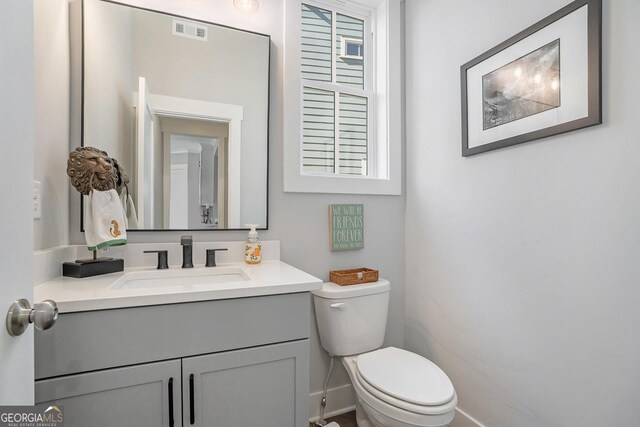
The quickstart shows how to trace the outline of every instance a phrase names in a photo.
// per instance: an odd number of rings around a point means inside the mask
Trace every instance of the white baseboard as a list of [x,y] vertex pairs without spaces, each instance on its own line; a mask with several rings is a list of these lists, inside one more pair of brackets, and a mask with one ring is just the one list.
[[458,407],[456,407],[456,413],[453,421],[449,427],[487,427],[481,423],[462,410]]
[[[355,409],[355,402],[354,391],[351,384],[346,384],[341,386],[335,387],[327,390],[327,395],[326,399],[327,405],[325,408],[324,418],[327,418],[349,412]],[[314,422],[318,420],[320,416],[320,412],[322,396],[322,391],[309,394],[309,421]]]

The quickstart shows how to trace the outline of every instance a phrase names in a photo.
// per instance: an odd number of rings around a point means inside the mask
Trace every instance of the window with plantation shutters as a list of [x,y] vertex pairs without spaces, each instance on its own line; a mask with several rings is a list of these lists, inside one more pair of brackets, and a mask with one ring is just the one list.
[[373,160],[371,143],[370,116],[372,105],[372,94],[369,69],[368,46],[369,22],[363,17],[302,2],[301,7],[301,61],[300,65],[302,112],[301,130],[302,134],[301,155],[301,173],[364,176],[369,176]]
[[343,194],[402,195],[402,49],[401,0],[285,0],[284,5],[284,16],[283,149],[283,188],[285,192]]

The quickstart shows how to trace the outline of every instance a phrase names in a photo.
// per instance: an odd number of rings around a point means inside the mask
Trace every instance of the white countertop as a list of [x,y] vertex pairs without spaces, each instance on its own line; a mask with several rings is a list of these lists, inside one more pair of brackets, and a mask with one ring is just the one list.
[[127,268],[122,272],[80,279],[67,277],[60,277],[36,286],[34,290],[34,300],[39,301],[50,299],[56,301],[60,313],[64,313],[141,306],[236,298],[303,292],[316,290],[322,288],[322,281],[281,261],[264,261],[260,264],[250,265],[241,262],[219,263],[219,267],[206,268],[199,265],[185,273],[194,274],[214,272],[215,268],[240,270],[248,276],[248,280],[194,285],[187,284],[179,286],[145,287],[131,289],[117,288],[114,284],[128,273],[153,272],[157,274],[179,275],[182,269],[174,266],[167,270],[157,270],[153,267],[143,267]]

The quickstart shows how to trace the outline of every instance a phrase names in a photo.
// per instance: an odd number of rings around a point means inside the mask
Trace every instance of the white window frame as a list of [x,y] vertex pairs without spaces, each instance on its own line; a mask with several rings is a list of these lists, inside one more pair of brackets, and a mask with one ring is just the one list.
[[[401,178],[402,152],[401,131],[402,127],[401,104],[401,83],[400,0],[356,0],[345,3],[329,0],[286,0],[285,5],[285,66],[284,89],[284,192],[291,192],[371,194],[400,195],[402,190]],[[300,73],[301,3],[309,4],[359,18],[365,10],[369,17],[370,28],[373,32],[372,42],[365,41],[365,60],[370,57],[373,62],[371,67],[365,66],[365,87],[372,88],[372,95],[369,99],[369,125],[368,176],[329,174],[315,174],[303,173],[301,165],[302,157],[302,88],[304,83]],[[312,87],[329,89],[331,84],[314,81]],[[340,86],[332,90],[349,94],[348,87]],[[367,67],[371,72],[367,76]]]

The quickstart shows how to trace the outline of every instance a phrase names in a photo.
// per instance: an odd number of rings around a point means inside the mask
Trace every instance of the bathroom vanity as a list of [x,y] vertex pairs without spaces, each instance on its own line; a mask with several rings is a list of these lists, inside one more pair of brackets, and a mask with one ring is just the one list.
[[319,280],[279,261],[271,261],[255,266],[234,265],[199,270],[203,274],[240,269],[247,275],[247,280],[229,284],[221,282],[198,288],[193,283],[199,269],[190,269],[192,279],[182,292],[173,284],[165,288],[124,289],[117,286],[127,274],[138,279],[141,273],[158,274],[149,268],[84,280],[60,278],[35,288],[39,299],[56,295],[61,314],[53,329],[35,334],[36,403],[64,405],[65,426],[217,426],[222,427],[273,426],[308,426],[308,402],[310,307],[309,291],[321,287]]

